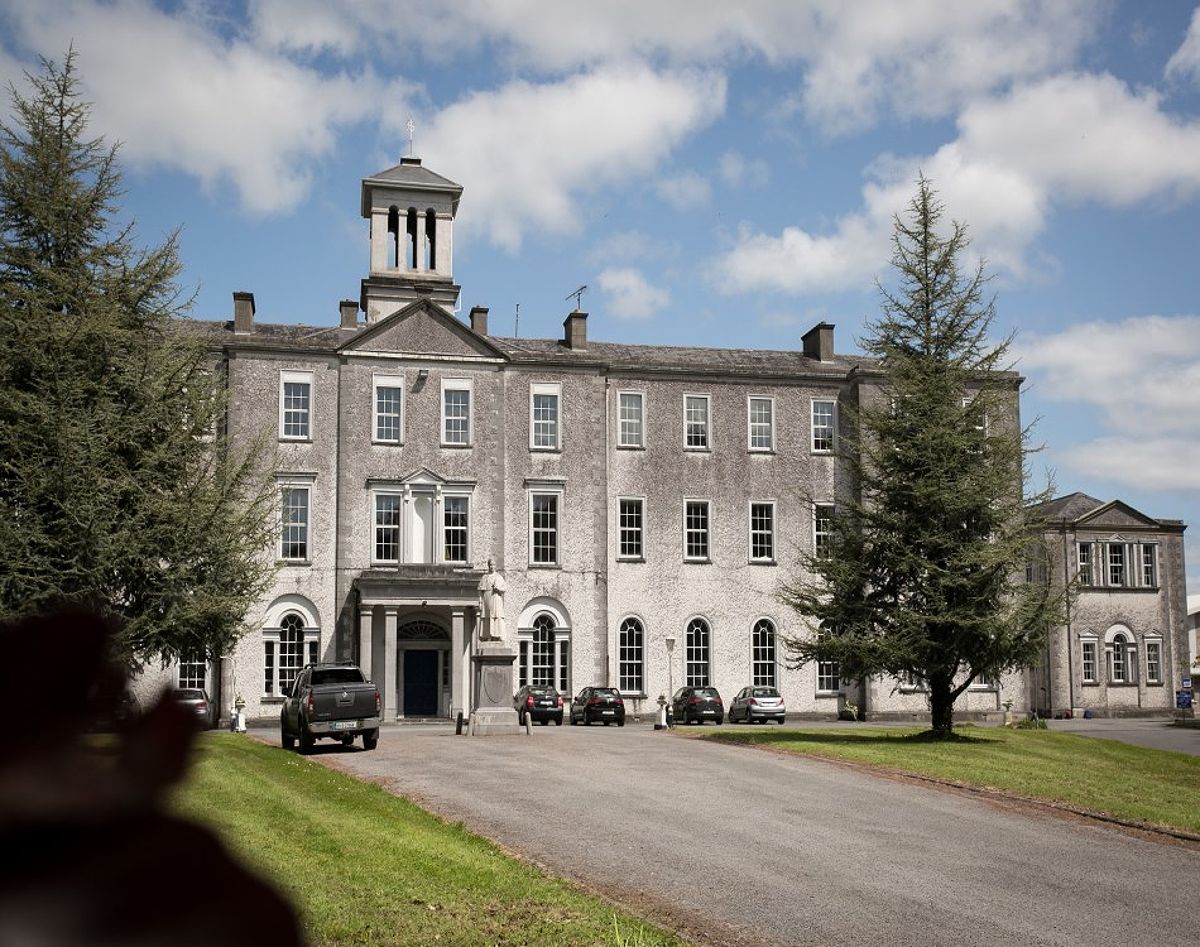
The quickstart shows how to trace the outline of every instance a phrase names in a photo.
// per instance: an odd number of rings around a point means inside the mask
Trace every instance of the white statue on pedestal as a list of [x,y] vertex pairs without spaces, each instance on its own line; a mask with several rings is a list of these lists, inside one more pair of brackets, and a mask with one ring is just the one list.
[[478,588],[479,594],[479,640],[484,641],[505,641],[504,597],[506,590],[506,584],[502,574],[494,570],[493,561],[488,559],[486,573],[481,577]]

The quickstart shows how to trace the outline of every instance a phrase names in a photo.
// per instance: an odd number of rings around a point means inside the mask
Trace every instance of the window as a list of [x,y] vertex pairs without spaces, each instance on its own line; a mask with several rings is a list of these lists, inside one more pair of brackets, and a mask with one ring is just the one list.
[[1158,584],[1157,569],[1157,546],[1153,544],[1142,544],[1141,549],[1142,570],[1141,581],[1142,586],[1146,588],[1157,588]]
[[811,448],[814,453],[827,453],[832,452],[834,445],[834,423],[835,401],[815,400],[811,404],[812,419],[811,424]]
[[700,618],[694,618],[687,625],[686,640],[685,686],[709,686],[709,643],[710,633],[708,623]]
[[644,400],[641,392],[620,392],[619,397],[619,419],[618,446],[625,448],[644,448]]
[[534,618],[532,629],[519,631],[517,671],[518,686],[553,686],[569,699],[570,689],[570,647],[569,630],[557,624],[556,619],[548,613],[542,612]]
[[760,562],[773,562],[775,557],[774,550],[774,502],[751,502],[750,507],[750,560]]
[[692,450],[708,450],[710,446],[709,437],[709,397],[705,395],[685,395],[685,448]]
[[207,662],[203,651],[191,651],[181,655],[178,667],[178,687],[182,689],[188,688],[205,689],[207,684]]
[[839,667],[837,662],[829,661],[817,661],[817,690],[821,693],[833,693],[838,691],[840,687]]
[[402,495],[380,493],[375,495],[374,512],[374,560],[378,562],[400,562],[401,519],[403,504]]
[[1048,585],[1050,580],[1048,554],[1045,546],[1040,543],[1034,543],[1027,549],[1026,570],[1026,584],[1033,584]]
[[446,446],[470,446],[472,433],[471,416],[471,407],[472,385],[470,380],[458,379],[444,379],[442,383],[442,428],[443,432],[442,443]]
[[639,498],[622,498],[619,502],[619,558],[641,559],[643,555],[643,513],[644,501]]
[[917,672],[909,670],[901,672],[899,679],[900,687],[902,691],[910,691],[923,690],[925,687],[925,681]]
[[374,400],[373,438],[376,443],[400,444],[403,438],[402,415],[402,402],[403,380],[400,376],[387,376],[375,375],[374,380]]
[[281,527],[280,558],[289,561],[308,561],[309,487],[286,486],[281,489]]
[[622,693],[637,694],[644,693],[643,676],[643,654],[644,632],[641,622],[636,618],[630,617],[622,621],[619,632],[619,686]]
[[560,494],[555,493],[530,493],[530,563],[537,565],[557,565],[559,561],[558,551],[559,507]]
[[285,696],[291,688],[295,678],[306,662],[315,664],[319,655],[319,629],[306,627],[303,617],[294,612],[289,612],[281,619],[279,627],[264,629],[264,694],[268,696]]
[[709,502],[705,500],[690,500],[685,502],[685,559],[705,561],[709,559]]
[[756,686],[776,686],[776,672],[775,627],[771,621],[765,618],[757,620],[752,631],[752,684]]
[[545,613],[534,619],[531,646],[530,683],[536,686],[555,686],[555,624],[553,618]]
[[311,425],[310,421],[311,405],[312,372],[282,372],[280,376],[280,438],[286,440],[309,440],[311,436]]
[[1081,643],[1082,651],[1081,669],[1083,683],[1097,683],[1097,641],[1093,639],[1084,639]]
[[1108,585],[1113,586],[1123,586],[1125,582],[1125,548],[1123,544],[1117,543],[1110,543],[1107,548],[1108,570]]
[[1091,544],[1085,543],[1078,543],[1077,548],[1078,578],[1081,585],[1090,587],[1093,583],[1092,560],[1092,548]]
[[1113,638],[1109,650],[1109,675],[1110,683],[1127,683],[1131,681],[1128,664],[1127,639],[1123,634],[1118,633]]
[[530,448],[536,450],[558,450],[560,446],[560,401],[561,385],[556,384],[535,384],[531,386]]
[[469,559],[469,498],[465,496],[448,496],[443,496],[443,523],[444,561],[451,563],[467,563]]
[[814,555],[818,558],[827,558],[830,554],[832,534],[832,524],[834,512],[834,506],[827,504],[814,504],[813,512]]
[[1161,667],[1161,642],[1156,640],[1146,640],[1146,682],[1150,684],[1162,684]]
[[748,403],[749,427],[748,433],[749,441],[749,450],[769,452],[774,450],[774,399],[763,397],[750,397]]

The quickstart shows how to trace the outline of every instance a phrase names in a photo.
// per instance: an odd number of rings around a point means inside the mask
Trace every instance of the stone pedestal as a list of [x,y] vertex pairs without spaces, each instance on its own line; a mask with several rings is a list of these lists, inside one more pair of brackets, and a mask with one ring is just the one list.
[[520,733],[518,714],[512,705],[513,693],[513,667],[517,655],[500,644],[484,643],[472,658],[474,673],[474,706],[470,718],[469,735],[499,735]]

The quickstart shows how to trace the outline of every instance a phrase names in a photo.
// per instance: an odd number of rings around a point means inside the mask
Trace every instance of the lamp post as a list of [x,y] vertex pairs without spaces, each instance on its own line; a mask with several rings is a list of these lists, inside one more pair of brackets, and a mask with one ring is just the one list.
[[669,677],[668,700],[672,699],[673,693],[673,652],[676,641],[675,636],[667,636],[665,641],[668,659],[668,673]]

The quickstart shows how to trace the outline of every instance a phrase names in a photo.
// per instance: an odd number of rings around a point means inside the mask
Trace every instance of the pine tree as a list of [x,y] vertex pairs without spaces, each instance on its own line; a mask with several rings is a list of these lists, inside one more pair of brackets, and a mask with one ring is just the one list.
[[272,495],[257,449],[236,451],[223,437],[224,386],[217,360],[182,328],[190,300],[180,295],[177,233],[149,250],[134,246],[131,225],[114,227],[122,187],[116,148],[87,137],[88,106],[79,99],[75,54],[71,49],[60,66],[45,60],[40,75],[28,75],[27,95],[10,86],[13,124],[0,125],[0,620],[10,620],[63,603],[82,604],[121,621],[121,655],[132,661],[224,652],[237,635],[244,613],[268,581],[271,567],[261,551],[270,548]]
[[1011,338],[997,343],[988,336],[995,313],[982,262],[965,276],[960,268],[968,243],[966,227],[953,221],[946,236],[938,236],[943,207],[923,176],[905,218],[895,217],[892,262],[897,278],[894,289],[881,288],[881,317],[868,325],[863,350],[877,359],[882,375],[879,386],[862,385],[859,404],[845,406],[846,431],[836,451],[853,489],[838,497],[828,545],[805,558],[781,594],[816,633],[791,636],[784,643],[793,667],[813,661],[836,661],[843,679],[858,680],[874,675],[921,681],[927,689],[934,735],[952,734],[954,702],[972,682],[1033,664],[1063,605],[1045,582],[1027,582],[1026,563],[1040,555],[1037,530],[1023,498],[1026,435],[1018,418],[1018,378],[1006,368]]

